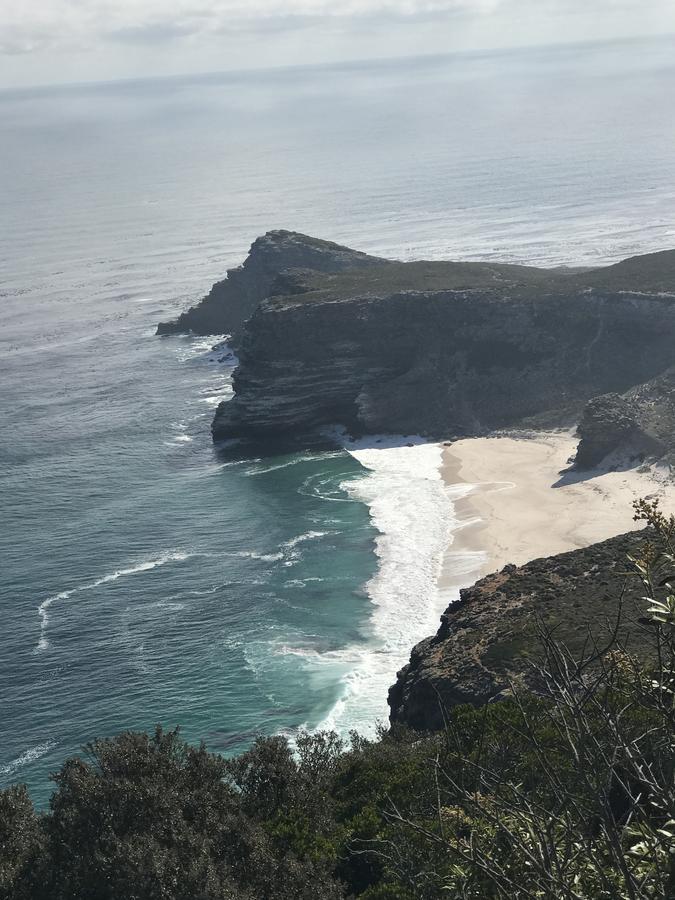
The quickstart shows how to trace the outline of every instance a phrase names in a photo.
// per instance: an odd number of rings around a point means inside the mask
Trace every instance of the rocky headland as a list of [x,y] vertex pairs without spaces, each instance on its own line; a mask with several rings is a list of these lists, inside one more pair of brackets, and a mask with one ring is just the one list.
[[578,426],[580,441],[575,460],[576,467],[581,470],[593,468],[603,464],[632,465],[650,459],[660,459],[672,468],[675,464],[675,367],[671,367],[655,378],[632,388],[623,395],[612,393],[592,399],[585,407]]
[[653,627],[646,616],[641,582],[625,580],[629,554],[635,554],[645,539],[645,532],[632,532],[574,551],[547,558],[538,559],[519,567],[511,564],[460,592],[460,600],[450,605],[442,617],[439,631],[413,648],[409,664],[402,669],[389,693],[390,720],[422,731],[442,728],[445,709],[461,704],[482,705],[510,690],[511,683],[538,690],[535,664],[542,653],[541,631],[548,631],[577,658],[591,647],[593,639],[602,647],[612,635],[621,610],[621,623],[618,633],[619,643],[644,663],[646,651],[654,646],[653,637],[647,630]]
[[261,301],[283,289],[282,282],[276,285],[281,273],[294,269],[307,269],[316,272],[337,272],[380,264],[384,261],[333,243],[288,231],[278,230],[269,232],[255,240],[244,263],[239,267],[229,270],[224,279],[214,284],[208,294],[200,303],[184,312],[174,321],[159,323],[157,330],[158,335],[190,332],[201,335],[218,334],[230,334],[236,344],[242,325],[253,313]]
[[[232,333],[241,361],[234,378],[235,398],[219,407],[213,422],[213,438],[265,438],[314,433],[331,424],[342,424],[354,433],[415,433],[446,438],[489,433],[501,427],[555,425],[577,421],[586,402],[600,395],[616,395],[591,404],[582,422],[580,466],[591,464],[619,441],[635,436],[633,408],[674,362],[675,314],[675,250],[636,257],[612,266],[586,271],[477,263],[388,261],[292,232],[275,231],[255,240],[245,263],[216,285],[202,302],[171,323],[159,325],[158,332]],[[666,453],[658,411],[637,426],[651,439],[636,444],[643,452]]]

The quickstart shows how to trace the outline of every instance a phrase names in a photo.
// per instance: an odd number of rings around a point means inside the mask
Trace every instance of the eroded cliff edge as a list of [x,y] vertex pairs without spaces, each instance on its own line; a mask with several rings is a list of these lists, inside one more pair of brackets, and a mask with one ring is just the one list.
[[390,719],[419,730],[436,730],[443,726],[443,710],[464,703],[481,705],[505,692],[513,682],[534,690],[538,687],[532,663],[541,653],[538,627],[553,631],[556,640],[579,656],[593,634],[600,646],[605,644],[615,625],[621,604],[621,624],[617,639],[643,662],[656,644],[647,635],[653,624],[646,616],[640,581],[626,581],[627,556],[636,552],[645,539],[645,532],[632,532],[585,548],[528,563],[522,567],[508,566],[460,592],[460,600],[449,606],[443,615],[438,633],[414,646],[409,664],[398,673],[396,683],[389,691]]

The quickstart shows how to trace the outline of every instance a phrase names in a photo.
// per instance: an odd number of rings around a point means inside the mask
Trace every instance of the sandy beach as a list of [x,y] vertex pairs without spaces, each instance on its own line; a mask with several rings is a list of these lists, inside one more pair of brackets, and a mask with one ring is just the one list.
[[641,526],[633,521],[632,501],[641,497],[660,498],[664,512],[675,512],[675,487],[659,469],[639,470],[575,472],[569,470],[570,461],[576,451],[577,439],[572,432],[549,432],[530,435],[464,439],[444,448],[442,475],[447,486],[463,483],[474,486],[464,498],[454,501],[457,513],[464,524],[455,532],[445,557],[440,585],[444,593],[466,580],[458,576],[457,563],[466,564],[467,554],[474,555],[476,577],[495,571],[509,563],[522,564],[533,559],[582,547]]

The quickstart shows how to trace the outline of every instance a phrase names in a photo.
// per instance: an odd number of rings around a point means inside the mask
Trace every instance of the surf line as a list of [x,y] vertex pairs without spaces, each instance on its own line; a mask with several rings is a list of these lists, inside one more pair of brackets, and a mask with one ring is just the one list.
[[143,562],[131,567],[117,570],[94,581],[53,595],[45,599],[38,607],[38,614],[40,618],[40,636],[34,652],[39,653],[46,651],[50,645],[47,634],[48,630],[50,610],[54,603],[68,599],[75,594],[83,592],[117,580],[124,577],[151,570],[170,562],[186,560],[191,555],[184,552],[179,551],[164,554],[157,558]]

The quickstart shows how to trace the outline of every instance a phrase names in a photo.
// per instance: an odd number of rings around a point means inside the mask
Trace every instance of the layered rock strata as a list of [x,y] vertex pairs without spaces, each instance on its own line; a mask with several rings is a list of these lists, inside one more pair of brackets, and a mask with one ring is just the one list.
[[[609,392],[621,393],[672,365],[675,334],[675,297],[586,286],[583,275],[514,267],[429,263],[388,264],[342,274],[318,276],[305,272],[278,284],[278,295],[261,301],[243,328],[234,399],[218,408],[213,425],[214,438],[281,436],[340,422],[354,432],[420,433],[437,437],[471,435],[518,424],[541,413],[576,414],[590,397]],[[675,279],[675,253],[668,255]],[[616,278],[610,267],[608,283]]]

